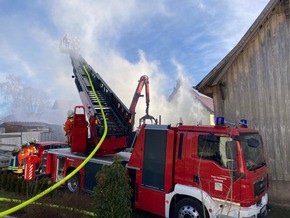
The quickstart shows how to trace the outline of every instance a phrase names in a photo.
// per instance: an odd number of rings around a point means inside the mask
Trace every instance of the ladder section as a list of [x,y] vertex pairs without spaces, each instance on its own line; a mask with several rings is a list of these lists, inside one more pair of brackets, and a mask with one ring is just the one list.
[[[104,121],[102,116],[100,107],[96,98],[94,94],[93,89],[95,90],[97,96],[100,101],[105,114],[106,119],[108,127],[108,136],[121,136],[128,135],[132,131],[131,116],[130,112],[110,88],[102,79],[86,62],[81,56],[71,56],[72,62],[74,69],[73,71],[75,75],[75,82],[79,92],[83,94],[81,96],[84,107],[88,107],[86,109],[90,114],[89,118],[93,114],[94,118],[97,122],[96,123],[96,129],[102,130],[104,127]],[[91,80],[91,84],[83,67],[85,66]],[[96,131],[96,135],[102,136],[102,131]]]

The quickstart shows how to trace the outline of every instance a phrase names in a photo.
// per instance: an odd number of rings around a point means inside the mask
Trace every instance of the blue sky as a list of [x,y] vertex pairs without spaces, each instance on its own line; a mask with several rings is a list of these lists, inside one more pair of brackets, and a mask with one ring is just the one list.
[[104,79],[123,101],[129,107],[137,82],[141,75],[145,74],[149,76],[152,99],[157,101],[162,96],[170,95],[179,77],[185,77],[188,83],[193,86],[199,83],[239,41],[267,4],[269,0],[156,0],[120,0],[85,0],[81,1],[73,0],[28,1],[20,0],[0,0],[0,17],[1,21],[0,32],[0,82],[8,75],[16,75],[27,85],[45,90],[51,99],[66,99],[79,101],[79,97],[72,78],[72,67],[68,55],[60,53],[58,46],[60,41],[66,33],[79,38],[81,42],[81,54],[87,61]]

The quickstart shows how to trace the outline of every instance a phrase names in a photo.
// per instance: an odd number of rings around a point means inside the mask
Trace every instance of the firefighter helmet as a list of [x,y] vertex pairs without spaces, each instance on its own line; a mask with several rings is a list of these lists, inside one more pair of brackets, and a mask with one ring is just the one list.
[[20,147],[17,145],[16,145],[13,150],[13,151],[18,152],[20,151],[21,147]]
[[71,110],[70,109],[67,113],[67,117],[69,118],[73,118],[74,112]]
[[13,150],[12,153],[13,156],[15,156],[20,152],[21,148],[22,147],[20,147],[17,145],[16,145]]
[[22,145],[22,147],[25,147],[29,145],[29,143],[28,142],[24,142]]
[[37,142],[36,138],[33,138],[29,143],[31,144],[35,144]]

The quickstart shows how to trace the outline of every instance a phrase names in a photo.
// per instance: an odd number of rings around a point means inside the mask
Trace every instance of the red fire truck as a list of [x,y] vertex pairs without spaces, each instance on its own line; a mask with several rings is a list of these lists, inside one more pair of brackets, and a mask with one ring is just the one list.
[[103,106],[108,124],[108,134],[97,155],[93,158],[76,174],[67,182],[67,186],[72,192],[79,189],[90,191],[97,185],[95,178],[97,172],[105,165],[109,165],[113,163],[114,156],[118,155],[128,170],[134,191],[134,207],[165,217],[239,217],[244,218],[265,217],[267,211],[268,197],[268,177],[261,136],[256,130],[248,128],[247,121],[243,120],[238,124],[227,123],[223,117],[217,117],[215,126],[184,125],[180,124],[173,126],[153,123],[149,124],[143,123],[136,131],[132,131],[132,113],[120,100],[107,85],[79,54],[71,50],[70,55],[72,62],[75,82],[84,105],[75,107],[74,124],[71,134],[71,148],[48,150],[46,174],[50,175],[53,182],[59,181],[80,165],[100,139],[104,129],[103,122],[97,102],[92,92],[96,92]]
[[[215,126],[191,126],[181,125],[174,127],[167,125],[144,124],[139,131],[131,150],[109,155],[102,155],[94,158],[72,178],[68,181],[67,186],[72,192],[80,188],[84,190],[91,191],[96,186],[95,175],[103,166],[112,164],[114,156],[118,155],[126,166],[134,186],[134,207],[165,217],[184,217],[188,216],[193,217],[262,217],[266,214],[268,182],[267,170],[263,153],[262,139],[257,131],[249,128],[235,127],[221,123]],[[48,157],[51,164],[47,171],[55,183],[77,167],[87,156],[82,153],[72,153],[70,149],[60,149],[58,150],[50,150]]]

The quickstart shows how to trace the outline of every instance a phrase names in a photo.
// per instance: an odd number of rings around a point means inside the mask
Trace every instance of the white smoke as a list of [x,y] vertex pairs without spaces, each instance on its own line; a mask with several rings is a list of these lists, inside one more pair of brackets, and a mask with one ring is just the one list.
[[[164,1],[159,2],[155,1],[150,4],[127,0],[121,2],[111,1],[94,1],[90,0],[84,1],[57,1],[53,0],[45,5],[46,11],[51,23],[57,31],[57,37],[46,29],[35,25],[30,28],[25,28],[25,33],[32,36],[35,47],[43,49],[37,53],[45,59],[37,60],[33,63],[29,64],[29,74],[23,74],[29,76],[31,82],[30,85],[40,87],[51,97],[52,104],[57,99],[73,101],[76,106],[81,104],[78,92],[73,79],[71,78],[72,72],[72,66],[68,55],[60,53],[58,49],[59,42],[63,36],[67,33],[74,37],[78,37],[81,41],[81,48],[80,53],[93,68],[100,75],[123,102],[129,108],[133,96],[139,79],[143,75],[148,75],[150,82],[150,95],[151,99],[149,111],[149,114],[157,118],[160,114],[162,118],[162,123],[170,123],[173,125],[179,122],[181,117],[185,123],[195,123],[196,116],[199,119],[199,109],[191,92],[191,87],[193,83],[178,64],[172,63],[176,68],[176,76],[169,76],[168,72],[164,72],[160,66],[158,60],[153,60],[146,57],[146,53],[141,50],[139,52],[139,59],[135,62],[130,62],[124,55],[120,53],[116,45],[120,35],[125,31],[134,31],[135,24],[146,25],[143,21],[148,19],[152,19],[157,15],[160,17],[171,17],[173,12],[169,10]],[[70,104],[59,112],[53,111],[46,113],[51,115],[56,114],[51,120],[55,120],[64,121],[66,111],[72,109]],[[145,114],[145,99],[140,97],[136,110],[136,121]],[[168,103],[169,90],[173,90],[174,83],[177,79],[182,82],[176,94]],[[152,3],[155,7],[152,11]],[[20,41],[24,44],[26,41]],[[23,56],[18,58],[22,60]],[[24,60],[29,59],[25,57]]]
[[172,61],[176,67],[178,77],[175,88],[169,98],[166,95],[160,96],[156,93],[153,94],[153,98],[154,102],[153,111],[160,114],[162,118],[162,123],[175,125],[181,122],[181,120],[183,124],[196,124],[202,120],[203,118],[202,112],[203,108],[200,103],[195,97],[193,93],[192,84],[182,66],[175,61]]
[[[157,61],[148,61],[144,52],[139,51],[139,61],[134,64],[130,63],[126,60],[116,54],[111,54],[110,61],[108,64],[102,65],[103,70],[106,74],[100,73],[100,74],[110,87],[117,95],[122,100],[125,105],[129,108],[131,102],[139,80],[142,75],[146,75],[149,76],[150,90],[150,101],[149,114],[154,117],[159,119],[160,115],[162,124],[170,124],[175,125],[180,122],[180,118],[182,118],[184,124],[195,124],[203,119],[201,111],[203,109],[199,101],[194,97],[191,82],[188,78],[189,78],[184,71],[182,66],[175,61],[172,61],[175,67],[178,80],[174,91],[173,87],[169,88],[174,92],[169,99],[169,94],[164,91],[168,88],[168,82],[170,79],[166,74],[160,70]],[[145,105],[145,87],[142,92],[144,97],[140,97],[136,109],[135,128],[138,123],[139,118],[145,115],[146,103]]]

